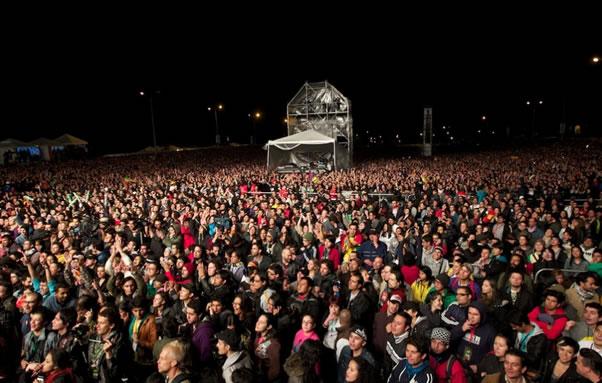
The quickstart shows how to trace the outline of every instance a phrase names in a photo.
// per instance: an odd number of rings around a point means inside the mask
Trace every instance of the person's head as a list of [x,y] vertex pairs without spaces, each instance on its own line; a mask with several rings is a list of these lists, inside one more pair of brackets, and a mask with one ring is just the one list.
[[504,357],[504,372],[507,378],[512,379],[517,379],[521,377],[525,373],[527,368],[523,357],[518,351],[513,350],[509,350]]
[[64,308],[57,312],[52,321],[52,330],[59,332],[62,331],[67,330],[74,326],[76,322],[77,316],[75,309],[71,308]]
[[130,297],[133,296],[133,295],[137,288],[136,281],[133,276],[129,276],[129,277],[124,278],[122,286],[123,292],[125,295]]
[[496,286],[495,282],[489,279],[484,279],[482,285],[482,289],[481,287],[482,294],[486,295],[495,294],[496,290]]
[[597,287],[597,275],[592,272],[585,272],[577,274],[575,281],[581,289],[590,292],[594,292]]
[[364,329],[360,325],[356,325],[351,328],[351,331],[349,337],[349,347],[353,352],[357,352],[362,349],[366,346],[368,340],[367,335]]
[[474,302],[470,307],[469,305],[467,316],[467,320],[472,328],[477,327],[481,322],[482,321],[481,312],[477,306],[477,302]]
[[249,287],[251,292],[255,293],[262,290],[267,283],[267,278],[265,274],[261,273],[255,273],[252,277],[250,282],[250,286]]
[[527,331],[531,327],[531,323],[526,313],[524,313],[518,310],[515,310],[510,313],[508,318],[510,325],[514,331],[523,333]]
[[410,315],[404,311],[399,311],[394,317],[391,323],[391,333],[395,336],[399,336],[408,331],[411,325],[412,319]]
[[184,284],[180,285],[180,290],[178,294],[180,300],[185,302],[193,298],[195,294],[195,289],[193,284],[191,283],[186,283],[188,284]]
[[602,317],[602,306],[597,302],[589,302],[591,303],[586,303],[583,314],[583,319],[585,323],[589,326],[594,326]]
[[439,292],[441,292],[449,286],[449,278],[447,274],[443,273],[442,273],[437,276],[436,277],[434,283],[435,289]]
[[553,290],[546,290],[544,293],[544,309],[547,311],[555,311],[564,301],[565,297],[563,293]]
[[419,340],[414,338],[410,338],[407,343],[406,348],[405,355],[407,359],[408,363],[414,367],[418,366],[424,361],[428,354],[428,346]]
[[451,339],[451,332],[443,327],[437,327],[432,330],[431,335],[431,340],[430,347],[432,352],[437,355],[443,354],[449,347]]
[[509,283],[511,287],[516,289],[521,287],[523,283],[524,277],[522,272],[515,270],[510,273],[509,279]]
[[31,331],[35,331],[35,332],[39,331],[43,328],[44,324],[44,314],[42,310],[40,309],[34,309],[30,314],[29,322],[30,324]]
[[182,365],[185,359],[186,353],[186,347],[180,340],[174,340],[165,345],[162,350],[157,361],[157,368],[159,373],[164,375],[173,377],[178,371],[182,370]]
[[313,331],[315,327],[315,323],[314,319],[311,315],[307,314],[305,315],[304,315],[302,319],[301,328],[305,334],[309,334]]
[[464,306],[468,305],[470,303],[472,295],[470,288],[466,286],[461,286],[457,288],[456,293],[456,299],[459,305]]
[[407,301],[402,304],[402,310],[408,314],[412,319],[421,315],[420,309],[420,305],[418,302],[414,301]]
[[419,277],[420,281],[429,282],[432,280],[432,270],[427,266],[421,266],[419,270]]
[[444,305],[443,295],[437,292],[435,293],[430,293],[427,297],[426,301],[424,302],[426,303],[430,306],[432,310],[442,310]]
[[256,333],[261,334],[259,335],[264,335],[266,334],[273,329],[275,320],[273,316],[270,314],[263,314],[258,317],[258,318],[256,322],[255,329]]
[[99,336],[103,337],[107,335],[113,331],[118,324],[120,319],[118,312],[111,308],[106,307],[101,310],[98,314],[96,325],[96,331]]
[[228,329],[220,332],[216,335],[217,343],[216,347],[219,355],[227,355],[231,352],[239,351],[240,347],[240,339],[236,332]]
[[493,351],[494,355],[499,359],[503,358],[507,352],[510,348],[510,342],[507,336],[506,336],[502,334],[497,334],[494,340]]
[[404,280],[402,275],[399,269],[395,268],[396,269],[390,269],[390,273],[389,271],[388,276],[387,284],[389,288],[389,289],[394,290],[399,288],[401,284],[403,284]]
[[396,294],[392,294],[389,298],[387,305],[387,313],[388,315],[392,315],[398,312],[401,304],[402,300],[400,296]]
[[556,342],[556,348],[557,352],[560,362],[564,363],[568,363],[576,357],[579,350],[579,345],[577,341],[570,337],[560,337]]
[[202,317],[203,311],[203,306],[200,300],[197,299],[190,301],[186,308],[186,319],[188,324],[193,325],[200,321]]
[[56,285],[55,290],[55,295],[57,303],[62,304],[63,304],[68,300],[69,296],[69,286],[66,284],[62,282],[58,282]]
[[23,303],[22,307],[25,314],[27,314],[31,313],[34,309],[38,307],[40,300],[40,298],[38,294],[32,291],[26,290],[23,294],[24,300],[23,298]]
[[148,312],[148,308],[149,304],[147,299],[143,296],[137,296],[132,300],[131,305],[131,310],[132,314],[135,318],[139,320],[143,318]]
[[577,373],[584,377],[594,381],[596,381],[592,379],[599,379],[602,372],[602,358],[599,353],[589,348],[583,348],[579,350],[578,356],[576,362],[576,367]]
[[70,367],[71,363],[69,354],[65,351],[57,347],[51,350],[47,353],[43,362],[42,371],[46,376],[50,373],[56,370],[62,370]]
[[458,278],[463,281],[469,280],[472,275],[473,270],[472,265],[468,263],[464,263],[460,268],[458,275]]
[[352,272],[348,282],[348,287],[351,292],[355,292],[361,289],[362,285],[362,277],[360,273],[358,272]]
[[371,380],[371,376],[370,372],[372,371],[370,364],[360,357],[353,357],[349,362],[345,375],[345,383],[360,383],[367,382]]
[[305,276],[305,277],[301,278],[297,283],[297,293],[300,295],[306,295],[310,290],[313,285],[313,281],[311,278]]

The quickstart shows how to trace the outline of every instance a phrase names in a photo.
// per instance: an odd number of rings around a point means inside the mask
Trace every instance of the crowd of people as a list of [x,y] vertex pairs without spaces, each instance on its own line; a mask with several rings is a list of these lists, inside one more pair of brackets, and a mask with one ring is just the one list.
[[316,173],[277,174],[266,171],[263,155],[251,148],[223,149],[54,163],[14,164],[0,168],[0,382],[380,382],[563,382],[599,382],[602,376],[602,307],[600,297],[602,270],[602,148],[598,145],[550,145],[520,150],[441,155],[428,159],[407,157],[357,160],[353,169]]

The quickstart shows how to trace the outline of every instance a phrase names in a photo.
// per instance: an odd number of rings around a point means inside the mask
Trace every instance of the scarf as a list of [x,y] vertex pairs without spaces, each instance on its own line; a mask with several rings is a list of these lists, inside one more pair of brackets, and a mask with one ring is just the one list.
[[595,294],[582,289],[580,286],[576,285],[575,284],[575,289],[582,302],[584,302],[593,298]]
[[[429,367],[429,362],[425,360],[421,364],[416,367],[414,367],[406,360],[404,361],[406,369],[408,376],[409,376],[413,378],[425,369]],[[414,379],[411,380],[414,381]]]

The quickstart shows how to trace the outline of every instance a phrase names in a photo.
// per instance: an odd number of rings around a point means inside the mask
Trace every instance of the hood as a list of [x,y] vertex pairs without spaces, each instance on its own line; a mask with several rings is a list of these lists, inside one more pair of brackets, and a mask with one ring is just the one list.
[[474,301],[476,302],[472,302],[469,306],[469,308],[471,307],[476,308],[479,312],[481,316],[481,318],[479,326],[481,326],[487,322],[487,312],[486,308],[484,304],[478,301]]

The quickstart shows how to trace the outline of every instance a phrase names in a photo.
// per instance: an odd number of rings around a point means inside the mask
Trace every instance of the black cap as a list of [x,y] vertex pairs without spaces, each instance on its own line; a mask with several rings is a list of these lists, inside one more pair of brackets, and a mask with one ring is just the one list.
[[229,345],[231,350],[236,352],[239,348],[240,344],[240,338],[236,332],[232,330],[227,329],[217,333],[216,337],[217,339],[222,341],[228,345]]

